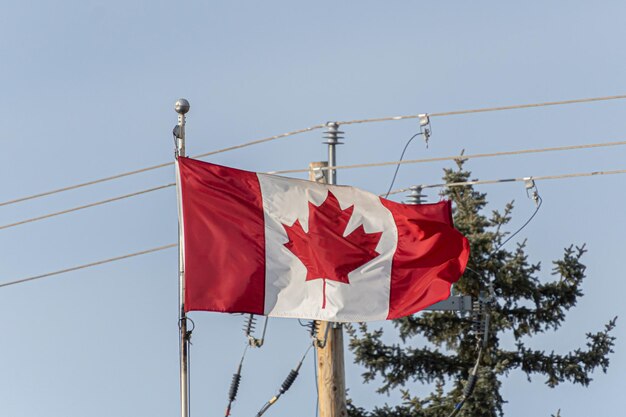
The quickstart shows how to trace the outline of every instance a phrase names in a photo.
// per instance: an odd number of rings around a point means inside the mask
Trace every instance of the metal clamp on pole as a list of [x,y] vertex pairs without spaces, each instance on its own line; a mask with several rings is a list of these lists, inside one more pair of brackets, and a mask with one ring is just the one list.
[[444,300],[423,309],[425,310],[434,311],[450,311],[469,312],[473,310],[472,303],[472,296],[451,296]]
[[253,314],[249,314],[244,326],[244,332],[248,341],[249,346],[254,347],[260,348],[264,342],[269,318],[265,315],[262,333],[260,338],[255,337],[253,334],[256,328],[256,318]]
[[428,114],[419,114],[418,116],[420,128],[420,134],[421,132],[424,136],[424,140],[427,148],[428,148],[429,139],[430,139],[432,132],[432,128],[430,124],[430,118]]
[[536,206],[538,206],[540,198],[538,192],[534,179],[531,177],[526,177],[522,179],[524,179],[526,192],[528,197],[532,199],[534,201]]
[[[310,334],[314,345],[318,348],[325,348],[328,338],[329,330],[333,327],[329,325],[323,326],[319,320],[311,320],[308,326],[310,329]],[[321,327],[326,328],[323,332],[323,337],[320,337],[322,332],[321,331]]]

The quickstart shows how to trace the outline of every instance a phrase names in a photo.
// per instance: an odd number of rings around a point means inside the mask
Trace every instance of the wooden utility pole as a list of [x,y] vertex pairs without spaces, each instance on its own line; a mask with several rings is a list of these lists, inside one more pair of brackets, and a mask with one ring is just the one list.
[[347,416],[345,387],[345,377],[343,335],[342,326],[333,326],[333,323],[325,322],[320,322],[319,331],[318,335],[325,335],[327,325],[332,327],[329,330],[326,343],[323,348],[317,348],[318,391],[319,395],[318,409],[320,417],[343,417]]
[[[316,346],[317,356],[318,391],[319,395],[318,407],[319,411],[319,417],[343,417],[347,416],[346,402],[343,336],[342,326],[327,322],[319,322],[318,338],[321,339],[327,334],[326,344],[322,347]],[[316,182],[327,183],[329,171],[316,169],[329,166],[327,162],[311,162],[309,168],[309,179]],[[326,332],[328,326],[332,327]]]

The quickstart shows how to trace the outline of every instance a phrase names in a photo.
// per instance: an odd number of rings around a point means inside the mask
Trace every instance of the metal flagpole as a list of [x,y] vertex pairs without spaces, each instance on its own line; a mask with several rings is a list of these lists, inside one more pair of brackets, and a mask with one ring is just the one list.
[[[190,333],[187,329],[187,319],[184,304],[184,291],[185,287],[184,274],[183,232],[182,213],[182,209],[180,197],[180,191],[178,188],[178,198],[179,224],[178,230],[179,240],[179,271],[178,275],[179,279],[179,320],[180,386],[180,395],[181,417],[189,417],[189,405],[190,401],[189,390],[189,346]],[[175,142],[175,156],[177,160],[179,156],[185,157],[185,114],[190,110],[190,104],[186,99],[182,98],[175,102],[175,110],[178,114],[178,122],[173,131]],[[179,186],[179,178],[178,167],[176,167],[177,189]]]

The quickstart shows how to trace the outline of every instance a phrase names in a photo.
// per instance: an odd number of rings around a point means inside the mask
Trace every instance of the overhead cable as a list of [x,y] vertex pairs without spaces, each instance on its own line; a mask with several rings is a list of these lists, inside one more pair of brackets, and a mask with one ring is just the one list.
[[228,403],[224,415],[227,417],[231,415],[231,411],[233,404],[237,397],[238,391],[242,376],[242,369],[244,360],[249,347],[253,347],[260,348],[264,343],[269,317],[265,316],[263,330],[260,338],[255,337],[253,333],[256,327],[256,318],[253,314],[249,314],[245,322],[243,330],[246,337],[246,345],[238,365],[236,372],[233,374],[228,394]]
[[[167,162],[138,169],[94,180],[52,190],[2,202],[0,202],[0,207],[30,200],[63,192],[114,180],[125,177],[173,165],[175,162]],[[237,145],[216,150],[192,156],[194,158],[199,158],[243,148],[295,135],[311,131],[325,127],[325,125],[321,124],[310,127],[265,138],[251,141]]]
[[[544,176],[516,178],[495,180],[482,180],[444,184],[434,184],[421,186],[424,188],[447,187],[470,185],[488,184],[523,181],[526,182],[530,180],[540,180],[563,179],[579,177],[608,175],[621,174],[626,174],[626,169],[622,170],[606,171],[599,171],[584,173]],[[154,252],[170,248],[176,247],[177,243],[163,246],[108,259],[65,269],[35,276],[2,283],[0,283],[0,288],[3,287],[43,278],[64,273],[99,265],[124,259]],[[413,189],[413,187],[406,188],[392,191],[390,194],[397,194],[409,191]]]
[[[448,417],[454,417],[459,413],[466,402],[472,395],[479,378],[478,371],[484,351],[488,347],[491,314],[491,310],[495,302],[495,294],[492,282],[488,284],[489,292],[489,296],[485,297],[482,290],[478,299],[473,304],[473,314],[479,319],[474,321],[477,332],[477,342],[478,352],[476,362],[469,375],[464,387],[460,401],[455,405]],[[487,262],[500,251],[499,250],[515,236],[519,233],[534,219],[541,207],[542,201],[535,186],[534,181],[527,181],[527,190],[532,190],[533,194],[528,196],[535,200],[536,206],[535,210],[525,223],[514,232],[506,239],[498,245],[496,249],[492,251],[487,260]],[[468,266],[466,270],[470,271],[482,279],[484,279],[482,275]]]
[[398,194],[413,190],[415,187],[428,188],[436,188],[451,187],[473,185],[478,185],[504,183],[511,182],[525,182],[529,180],[544,180],[565,179],[581,177],[600,176],[607,175],[626,174],[626,169],[621,170],[599,171],[556,175],[536,176],[516,178],[489,180],[478,180],[462,182],[449,183],[429,184],[410,187],[391,191],[389,194]]
[[77,211],[84,209],[101,205],[125,199],[163,189],[175,186],[175,183],[172,183],[163,185],[115,197],[68,209],[47,214],[0,226],[0,230],[6,229],[20,225],[45,219]]
[[52,276],[87,268],[117,261],[155,252],[167,249],[177,247],[179,244],[169,244],[145,250],[116,257],[106,259],[65,269],[29,277],[16,280],[0,283],[0,288],[35,280],[46,278]]
[[[592,102],[622,99],[626,98],[626,94],[609,96],[547,102],[526,104],[474,109],[454,111],[389,117],[354,120],[338,122],[337,123],[343,125],[402,120],[420,118],[425,116],[432,117],[440,117],[475,113],[479,113],[529,108]],[[0,207],[59,193],[92,185],[165,167],[172,165],[174,162],[167,162],[98,179],[27,196],[5,201],[0,203]],[[265,138],[251,141],[237,145],[192,156],[195,158],[200,158],[216,154],[247,147],[295,135],[312,131],[326,127],[326,124],[319,124],[310,127]]]
[[241,379],[243,363],[249,346],[249,344],[246,344],[235,374],[233,374],[228,394],[228,403],[225,412],[225,417],[230,416],[233,403],[236,399],[238,392]]
[[52,190],[15,199],[6,201],[0,203],[0,206],[5,206],[42,197],[68,191],[112,180],[161,168],[168,166],[173,165],[172,161],[167,163],[159,164],[119,174],[73,185]]
[[[468,155],[460,155],[421,159],[393,161],[376,163],[372,163],[349,165],[330,167],[324,167],[314,168],[319,170],[336,169],[353,169],[360,168],[379,167],[393,165],[410,164],[436,162],[451,160],[465,160],[481,158],[518,155],[559,151],[564,151],[616,146],[626,145],[626,141],[595,143],[591,144],[544,148],[488,153]],[[0,226],[0,230],[6,229],[24,224],[41,220],[112,202],[121,200],[175,186],[174,182],[160,186],[146,189],[132,193],[68,209],[39,216]],[[265,173],[272,174],[282,174],[308,172],[310,169],[294,169],[290,170],[269,171]],[[388,192],[386,196],[405,192],[411,189],[407,188]]]
[[[563,151],[585,149],[626,145],[626,141],[619,141],[615,142],[597,143],[590,144],[543,148],[500,152],[450,156],[429,158],[408,160],[393,161],[347,165],[333,166],[316,167],[315,170],[346,169],[351,169],[375,167],[403,164],[410,164],[434,162],[453,160],[464,160],[493,157],[518,155],[559,151]],[[305,169],[297,169],[270,171],[269,174],[286,174],[310,172],[309,168]]]
[[[482,113],[509,110],[541,107],[562,105],[612,100],[621,99],[625,99],[626,95],[612,95],[614,96],[597,97],[547,102],[525,104],[473,109],[433,113],[426,114],[430,117],[440,117],[478,113]],[[391,121],[421,118],[425,114],[412,114],[414,115],[397,116],[365,119],[336,122],[342,125]]]
[[411,137],[407,142],[404,147],[400,156],[400,159],[397,164],[396,167],[393,177],[388,189],[386,197],[388,196],[388,194],[392,189],[398,174],[401,163],[403,161],[404,155],[408,147],[415,137],[416,137],[423,134],[422,132],[418,132],[411,136]]
[[299,374],[299,371],[306,357],[313,346],[313,344],[310,344],[299,362],[289,373],[281,385],[277,393],[269,400],[264,404],[256,415],[256,417],[261,417],[272,405],[276,403],[281,396],[287,391],[288,391]]
[[305,133],[324,128],[326,127],[326,124],[319,124],[313,126],[277,135],[261,139],[255,140],[242,144],[220,149],[218,150],[204,153],[193,156],[193,158],[201,158],[212,155],[225,152],[239,149],[283,138],[300,134]]

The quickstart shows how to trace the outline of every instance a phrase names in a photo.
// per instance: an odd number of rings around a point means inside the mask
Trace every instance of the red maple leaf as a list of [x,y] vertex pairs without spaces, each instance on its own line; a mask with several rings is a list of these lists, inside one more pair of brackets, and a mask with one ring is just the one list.
[[284,245],[304,264],[307,270],[306,281],[318,279],[323,279],[323,300],[322,309],[326,306],[326,279],[349,284],[348,274],[354,270],[380,255],[375,249],[383,232],[371,233],[366,233],[362,224],[347,236],[343,236],[353,211],[354,205],[342,210],[336,197],[329,191],[326,199],[319,207],[309,202],[309,221],[308,234],[304,231],[298,219],[291,226],[283,225],[290,241]]

